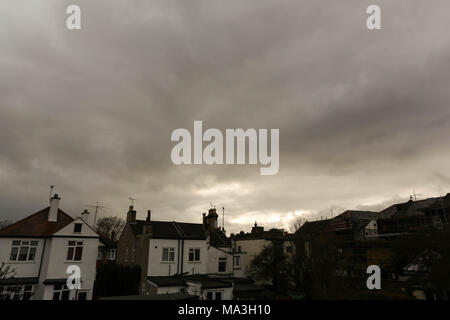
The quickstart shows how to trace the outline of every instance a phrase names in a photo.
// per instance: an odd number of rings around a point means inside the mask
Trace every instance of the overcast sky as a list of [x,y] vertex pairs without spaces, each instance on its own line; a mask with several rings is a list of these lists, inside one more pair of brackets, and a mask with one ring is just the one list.
[[[152,209],[154,219],[201,223],[201,214],[213,203],[225,208],[226,229],[230,232],[250,229],[255,220],[265,227],[288,227],[298,217],[315,219],[351,209],[380,209],[392,203],[407,200],[415,188],[419,198],[450,193],[449,139],[450,131],[450,37],[450,1],[396,0],[314,0],[205,0],[97,1],[1,0],[0,5],[0,219],[18,220],[48,205],[49,185],[55,185],[63,210],[76,217],[87,205],[98,201],[109,208],[101,214],[125,216],[131,196],[137,199],[138,218],[143,219],[147,209]],[[193,120],[203,120],[203,128],[280,128],[280,170],[276,176],[260,176],[259,166],[175,166],[171,161],[171,132],[178,127],[193,130]],[[75,3],[82,9],[82,30],[70,31],[65,28],[66,6]],[[370,31],[366,28],[366,7],[373,3],[380,5],[382,12],[382,30]]]

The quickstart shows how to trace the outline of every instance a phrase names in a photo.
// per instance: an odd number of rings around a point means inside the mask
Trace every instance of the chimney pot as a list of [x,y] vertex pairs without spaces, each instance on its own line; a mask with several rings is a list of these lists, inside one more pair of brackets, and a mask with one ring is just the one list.
[[131,206],[130,205],[129,210],[127,213],[127,221],[125,221],[129,224],[137,223],[136,222],[136,212],[137,211],[133,210],[133,206]]
[[59,205],[60,199],[57,193],[51,198],[49,212],[48,217],[48,221],[56,222],[57,220]]
[[90,225],[89,217],[90,214],[86,208],[81,214],[81,217],[83,221],[89,225]]

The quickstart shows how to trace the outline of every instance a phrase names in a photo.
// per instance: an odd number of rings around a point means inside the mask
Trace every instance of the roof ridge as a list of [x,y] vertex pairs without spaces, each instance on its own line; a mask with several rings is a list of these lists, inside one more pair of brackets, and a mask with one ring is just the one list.
[[46,207],[45,208],[38,211],[15,222],[9,225],[4,228],[0,229],[0,231],[3,231],[9,228],[14,226],[15,225],[28,219],[35,215],[36,215],[44,211],[45,210],[50,208],[50,206]]
[[176,221],[172,221],[172,225],[173,225],[176,231],[177,231],[181,238],[185,238],[186,235],[182,229],[178,224]]

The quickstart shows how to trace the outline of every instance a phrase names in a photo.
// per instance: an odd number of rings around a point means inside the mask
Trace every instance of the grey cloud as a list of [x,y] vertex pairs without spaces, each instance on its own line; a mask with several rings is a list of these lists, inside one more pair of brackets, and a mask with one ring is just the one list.
[[[19,5],[12,0],[0,3],[0,181],[3,191],[0,197],[0,217],[18,219],[45,205],[49,185],[54,184],[63,197],[62,206],[75,215],[86,205],[99,200],[111,208],[107,214],[124,215],[131,195],[137,198],[139,214],[152,207],[156,219],[200,221],[202,212],[213,202],[226,207],[226,222],[230,232],[251,227],[246,223],[257,218],[269,226],[286,226],[293,212],[306,211],[311,217],[325,215],[332,207],[339,211],[348,208],[377,208],[408,197],[414,187],[431,196],[449,190],[448,150],[445,143],[449,134],[450,41],[447,35],[449,2],[441,0],[432,5],[418,1],[377,1],[382,8],[383,30],[370,33],[365,27],[365,10],[370,1],[217,1],[120,1],[80,1],[84,29],[72,32],[65,29],[65,8],[71,1],[28,2]],[[192,130],[193,120],[203,120],[204,127],[227,128],[280,128],[280,173],[272,177],[261,177],[256,166],[176,167],[170,161],[170,133],[177,128],[184,127]]]

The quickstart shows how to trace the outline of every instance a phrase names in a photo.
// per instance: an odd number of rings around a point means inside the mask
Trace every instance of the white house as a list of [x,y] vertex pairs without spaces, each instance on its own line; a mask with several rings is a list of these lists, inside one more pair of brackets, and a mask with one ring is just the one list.
[[[96,265],[99,242],[99,236],[87,223],[89,214],[86,210],[81,217],[74,219],[59,208],[60,198],[55,194],[51,199],[50,206],[19,221],[5,228],[0,231],[0,261],[14,270],[14,276],[0,280],[0,294],[13,296],[15,292],[22,292],[23,299],[42,300],[82,300],[91,299],[96,272]],[[81,288],[69,290],[67,286],[67,280],[71,273],[67,273],[68,267],[73,265],[78,266],[81,273]]]
[[203,223],[184,223],[172,221],[152,221],[149,210],[146,220],[136,220],[136,212],[130,207],[125,228],[118,243],[117,253],[117,262],[130,265],[137,264],[141,266],[142,272],[141,293],[145,294],[186,292],[191,293],[199,293],[199,298],[232,299],[232,284],[208,277],[211,275],[228,277],[233,275],[233,264],[234,256],[231,245],[231,241],[217,225],[218,216],[215,209],[210,209],[208,215],[203,214]]
[[[268,231],[264,231],[264,228],[260,226],[258,226],[256,222],[250,233],[246,233],[242,232],[231,236],[234,255],[233,267],[235,276],[244,278],[248,276],[248,269],[252,261],[266,246],[279,245],[283,252],[283,253],[287,258],[292,259],[295,252],[295,245],[292,234],[287,233],[281,229],[272,229]],[[258,281],[257,284],[270,284],[272,281]]]

